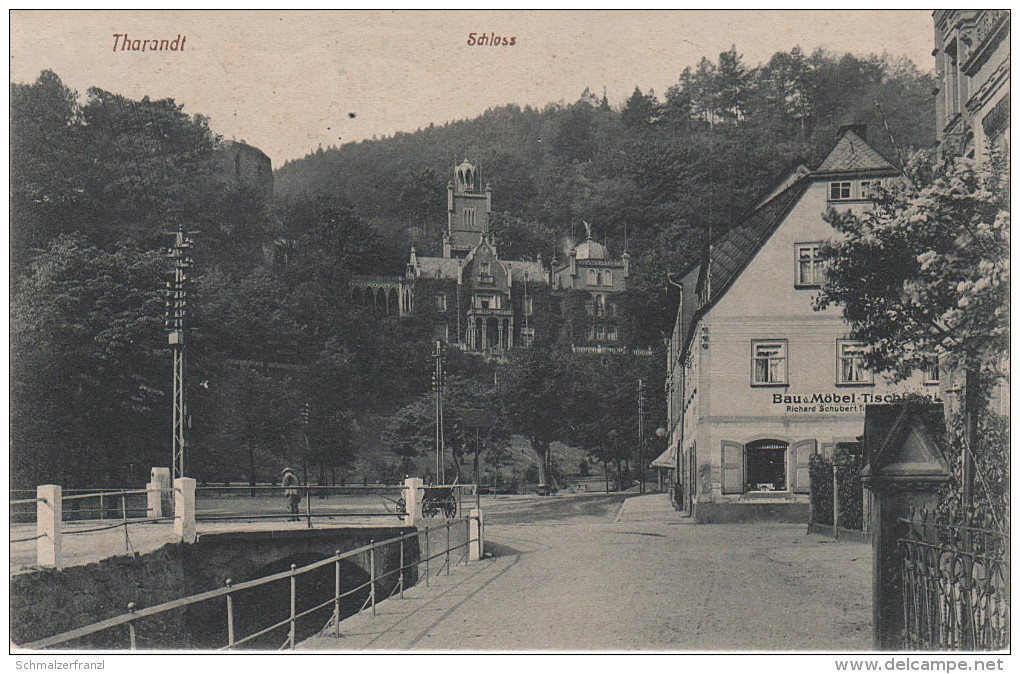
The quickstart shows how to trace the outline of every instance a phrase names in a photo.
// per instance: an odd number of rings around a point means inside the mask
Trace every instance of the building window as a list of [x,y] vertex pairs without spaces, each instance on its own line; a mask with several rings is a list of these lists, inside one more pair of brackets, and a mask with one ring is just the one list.
[[787,381],[787,340],[776,340],[762,341],[754,340],[752,344],[752,385],[785,385]]
[[837,384],[851,385],[858,384],[873,384],[873,373],[865,366],[864,353],[865,345],[860,342],[845,340],[837,340]]
[[607,341],[614,343],[618,341],[618,332],[616,326],[609,326],[607,329],[607,336],[606,334]]
[[445,292],[437,292],[436,295],[436,308],[438,312],[445,312],[447,309],[447,298]]
[[444,341],[448,341],[448,325],[444,323],[445,324],[438,324],[434,326],[434,338],[438,340]]
[[929,362],[923,369],[923,383],[927,385],[936,385],[940,383],[940,369],[938,359],[936,358]]
[[852,183],[848,181],[829,182],[829,201],[842,200],[847,200],[851,199],[851,189]]
[[863,199],[871,199],[875,197],[874,192],[880,188],[881,188],[882,184],[881,180],[868,180],[860,182],[860,197]]
[[464,221],[465,227],[474,227],[476,223],[476,209],[472,208],[464,208]]
[[534,341],[535,331],[534,327],[526,326],[521,328],[521,337],[522,343],[526,346],[531,346]]
[[795,283],[796,287],[809,288],[816,288],[821,286],[824,276],[824,262],[820,253],[821,242],[795,244],[796,268],[796,276]]
[[529,316],[533,315],[533,302],[531,297],[525,297],[523,301],[523,311],[524,315]]
[[761,440],[747,444],[745,453],[746,467],[746,491],[786,491],[786,465],[788,444],[778,440]]
[[491,275],[491,262],[480,262],[480,275],[487,276]]
[[610,270],[605,270],[603,278],[604,284],[607,286],[613,286],[612,271]]
[[588,269],[588,285],[598,285],[597,280],[598,281],[595,269]]

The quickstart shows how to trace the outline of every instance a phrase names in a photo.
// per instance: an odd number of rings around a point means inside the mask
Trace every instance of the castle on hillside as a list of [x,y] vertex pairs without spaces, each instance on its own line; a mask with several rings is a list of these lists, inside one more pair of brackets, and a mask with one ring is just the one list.
[[442,257],[419,256],[412,246],[404,276],[361,275],[353,278],[350,300],[372,307],[388,315],[411,319],[430,314],[437,338],[452,347],[490,357],[499,357],[517,346],[529,346],[539,337],[566,329],[575,353],[622,353],[628,350],[628,321],[617,300],[626,289],[630,270],[630,255],[625,251],[618,259],[611,256],[606,246],[593,240],[588,223],[586,240],[570,249],[564,262],[553,259],[547,268],[540,254],[533,260],[510,260],[500,258],[497,242],[491,231],[492,190],[488,183],[483,187],[477,166],[466,160],[454,168],[452,179],[447,186],[447,226],[442,239]]

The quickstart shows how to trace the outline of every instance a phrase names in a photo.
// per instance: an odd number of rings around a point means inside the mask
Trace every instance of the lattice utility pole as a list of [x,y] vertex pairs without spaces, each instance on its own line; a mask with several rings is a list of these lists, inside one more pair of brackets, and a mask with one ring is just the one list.
[[187,411],[185,393],[185,341],[187,306],[186,287],[188,278],[186,271],[194,264],[187,252],[194,242],[179,228],[175,235],[175,244],[168,252],[168,256],[174,263],[173,280],[166,283],[167,296],[166,301],[165,326],[168,332],[168,340],[173,356],[172,469],[174,479],[184,477],[186,473],[185,430],[187,423]]
[[444,386],[444,377],[442,343],[437,339],[433,357],[435,361],[435,368],[432,378],[433,389],[436,394],[435,408],[436,428],[436,479],[439,484],[445,484],[445,462],[442,395]]

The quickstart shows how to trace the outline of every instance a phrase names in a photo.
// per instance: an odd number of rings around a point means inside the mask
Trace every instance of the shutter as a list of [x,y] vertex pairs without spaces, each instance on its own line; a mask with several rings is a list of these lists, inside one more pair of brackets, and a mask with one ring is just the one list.
[[810,480],[809,465],[811,456],[816,453],[817,441],[812,439],[795,442],[792,449],[793,461],[792,490],[796,493],[809,493],[810,489]]
[[722,445],[722,494],[739,494],[744,492],[744,448],[742,444],[723,440]]

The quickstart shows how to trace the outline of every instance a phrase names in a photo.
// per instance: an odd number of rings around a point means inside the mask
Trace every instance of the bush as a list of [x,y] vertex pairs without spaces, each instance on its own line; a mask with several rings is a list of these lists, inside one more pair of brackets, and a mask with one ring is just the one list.
[[813,523],[831,526],[833,522],[833,495],[832,491],[833,475],[832,463],[820,454],[813,454],[810,459],[809,465],[810,485],[810,496],[812,508],[812,519]]

